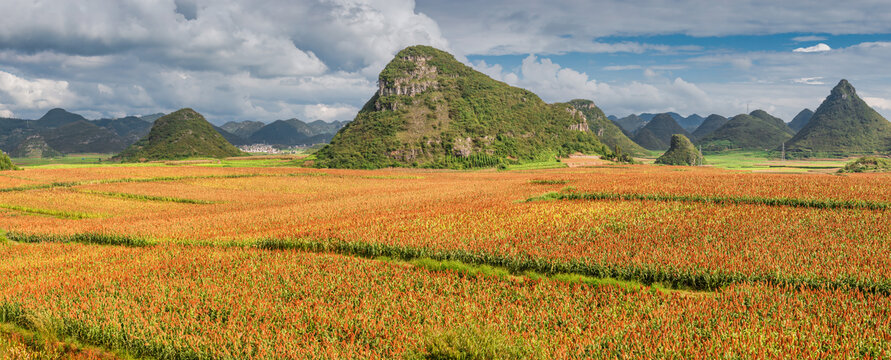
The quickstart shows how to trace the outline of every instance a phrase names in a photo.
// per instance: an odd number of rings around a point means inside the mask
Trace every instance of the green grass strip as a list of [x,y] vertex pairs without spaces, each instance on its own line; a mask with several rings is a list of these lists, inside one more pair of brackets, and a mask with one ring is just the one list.
[[[562,276],[583,276],[575,280],[563,280],[589,283],[603,281],[634,282],[656,287],[700,291],[712,291],[732,284],[761,282],[783,286],[800,286],[814,288],[854,289],[866,292],[891,294],[891,279],[860,279],[850,276],[841,276],[834,278],[806,275],[787,275],[775,272],[745,273],[730,272],[722,269],[684,268],[655,264],[633,264],[625,265],[607,264],[581,259],[563,261],[519,255],[512,255],[454,249],[439,249],[390,244],[372,244],[359,241],[351,242],[334,239],[323,240],[303,239],[281,239],[271,238],[252,242],[206,243],[181,243],[186,246],[219,246],[252,247],[269,250],[293,250],[320,253],[331,253],[375,259],[383,257],[409,262],[423,258],[443,263],[439,265],[416,263],[421,266],[449,268],[451,261],[481,268],[473,271],[486,272],[485,266],[503,269],[513,274],[536,276],[531,274],[541,274],[552,278]],[[158,241],[121,235],[91,233],[68,235],[32,235],[16,232],[10,232],[6,235],[9,240],[26,243],[47,242],[132,246],[136,247],[157,245]]]
[[191,204],[213,204],[217,202],[211,201],[183,198],[160,196],[156,196],[136,194],[116,192],[109,192],[86,190],[74,190],[77,192],[87,194],[98,195],[117,198],[129,199],[143,201],[167,202]]
[[427,258],[438,261],[456,261],[467,264],[492,266],[505,269],[514,274],[535,273],[551,276],[558,274],[574,274],[599,279],[615,279],[621,281],[631,281],[649,285],[660,284],[671,288],[704,291],[719,289],[725,286],[738,283],[763,282],[780,285],[803,286],[814,288],[831,288],[856,289],[867,292],[891,294],[891,281],[879,279],[872,280],[849,277],[830,279],[821,277],[791,276],[769,272],[750,274],[735,273],[719,269],[689,268],[685,269],[668,266],[638,264],[638,265],[615,265],[587,262],[583,259],[564,261],[528,257],[520,255],[508,255],[452,249],[434,249],[385,244],[374,244],[334,240],[324,241],[301,239],[268,239],[257,242],[255,246],[262,249],[279,250],[288,249],[312,252],[326,252],[370,258],[387,257],[405,261]]
[[551,200],[632,200],[665,201],[723,204],[751,204],[773,206],[784,206],[810,208],[886,210],[891,209],[891,203],[883,202],[859,200],[806,199],[790,198],[776,198],[728,196],[690,195],[620,193],[608,193],[604,192],[594,193],[570,192],[559,193],[553,192],[530,198],[525,201],[529,202]]
[[229,174],[225,175],[182,176],[157,177],[145,178],[127,178],[115,179],[91,180],[72,182],[55,182],[47,184],[39,184],[5,188],[0,188],[0,192],[14,192],[43,189],[60,188],[67,188],[84,185],[110,184],[119,183],[139,183],[158,182],[201,179],[226,178],[243,178],[269,176],[276,176],[278,175],[255,174]]
[[29,214],[50,216],[53,217],[65,219],[80,219],[97,218],[101,215],[77,212],[34,208],[16,205],[4,204],[0,204],[0,208],[21,212]]
[[144,247],[156,245],[157,243],[149,239],[112,234],[92,233],[85,233],[69,235],[50,235],[28,234],[11,231],[6,233],[6,236],[9,240],[24,243],[39,243],[43,242],[64,243],[75,243],[105,245],[112,245],[134,247]]

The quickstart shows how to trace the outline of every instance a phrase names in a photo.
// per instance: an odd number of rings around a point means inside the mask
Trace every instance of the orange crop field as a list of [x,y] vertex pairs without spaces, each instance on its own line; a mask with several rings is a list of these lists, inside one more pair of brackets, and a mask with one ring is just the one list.
[[757,174],[716,169],[636,165],[609,165],[529,171],[329,170],[299,168],[235,168],[190,166],[39,168],[0,173],[0,227],[6,240],[0,251],[0,323],[47,333],[135,358],[439,358],[474,353],[481,358],[891,358],[891,176],[880,174]]

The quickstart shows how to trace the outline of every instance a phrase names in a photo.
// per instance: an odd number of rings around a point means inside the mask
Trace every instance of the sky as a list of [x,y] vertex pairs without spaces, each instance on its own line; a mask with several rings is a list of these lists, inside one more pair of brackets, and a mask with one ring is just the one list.
[[849,79],[864,100],[887,118],[891,118],[891,3],[886,0],[847,1],[803,0],[657,0],[550,1],[512,0],[315,0],[0,0],[0,117],[38,118],[51,108],[61,107],[93,119],[168,112],[184,107],[194,108],[213,122],[299,118],[305,120],[350,120],[375,91],[378,73],[401,48],[422,43],[451,52],[457,59],[500,81],[531,90],[550,103],[587,97],[611,115],[651,112],[730,116],[760,108],[789,121],[803,108],[815,110],[840,78]]

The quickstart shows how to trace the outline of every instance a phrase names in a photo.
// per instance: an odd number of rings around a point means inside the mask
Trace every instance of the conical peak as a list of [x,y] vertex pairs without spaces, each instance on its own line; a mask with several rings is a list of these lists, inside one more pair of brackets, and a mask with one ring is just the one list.
[[846,99],[848,95],[856,95],[856,92],[853,86],[847,81],[847,80],[843,79],[832,89],[831,94],[833,96],[839,96]]

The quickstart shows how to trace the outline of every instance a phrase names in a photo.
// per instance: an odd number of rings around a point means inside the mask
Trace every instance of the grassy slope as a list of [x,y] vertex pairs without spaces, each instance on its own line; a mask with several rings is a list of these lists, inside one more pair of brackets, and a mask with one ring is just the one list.
[[[579,123],[579,117],[570,114],[568,105],[547,104],[531,92],[499,82],[456,61],[452,55],[427,46],[416,46],[402,50],[380,74],[380,84],[406,83],[410,86],[433,86],[415,96],[399,95],[382,96],[375,94],[366,104],[354,120],[338,132],[329,145],[318,152],[317,166],[349,168],[378,168],[390,166],[413,166],[447,168],[462,168],[495,165],[513,159],[520,161],[532,160],[544,153],[555,153],[562,156],[575,152],[609,152],[593,134],[569,130],[569,126]],[[422,79],[410,75],[418,66],[407,57],[425,57],[427,65],[435,67],[437,72]],[[472,155],[466,158],[455,156],[455,148],[472,146]]]

